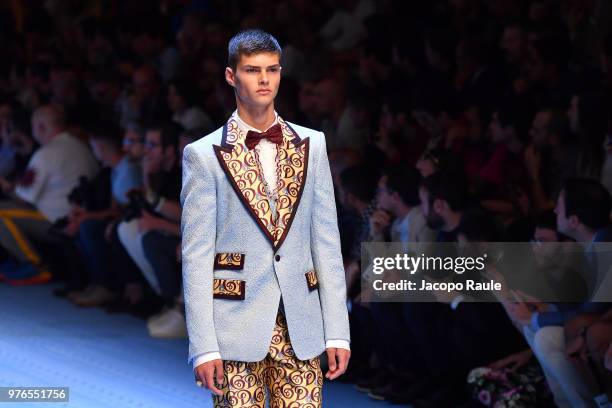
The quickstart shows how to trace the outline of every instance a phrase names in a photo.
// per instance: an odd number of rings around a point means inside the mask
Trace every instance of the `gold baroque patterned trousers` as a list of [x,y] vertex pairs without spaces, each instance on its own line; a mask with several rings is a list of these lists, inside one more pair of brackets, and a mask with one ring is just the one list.
[[279,310],[268,354],[264,360],[256,362],[247,362],[224,360],[224,380],[220,387],[215,381],[217,387],[225,393],[221,396],[213,394],[213,404],[215,408],[265,408],[266,393],[268,393],[271,408],[321,408],[323,378],[319,356],[303,361],[296,357],[290,342],[286,320],[281,306]]

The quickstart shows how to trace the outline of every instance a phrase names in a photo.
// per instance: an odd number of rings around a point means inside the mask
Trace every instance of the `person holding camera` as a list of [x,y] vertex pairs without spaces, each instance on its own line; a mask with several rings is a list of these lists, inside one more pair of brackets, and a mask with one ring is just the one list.
[[127,218],[119,225],[118,232],[120,240],[134,262],[138,265],[147,281],[156,293],[163,298],[165,306],[161,313],[149,319],[148,326],[151,335],[157,337],[184,337],[186,332],[182,302],[179,297],[181,277],[178,266],[177,248],[180,244],[180,227],[181,209],[179,201],[182,174],[178,158],[178,143],[182,128],[176,124],[166,125],[155,124],[147,128],[145,139],[145,155],[143,160],[144,190],[133,190],[130,195],[131,200],[130,211]]
[[120,270],[111,266],[110,261],[117,257],[111,256],[111,243],[106,230],[121,217],[121,211],[129,202],[127,193],[133,189],[142,186],[142,170],[139,162],[132,160],[130,156],[123,153],[119,130],[109,126],[99,128],[93,132],[90,141],[93,152],[104,168],[101,177],[86,181],[81,188],[82,192],[78,189],[74,190],[75,198],[82,196],[73,206],[66,226],[62,232],[67,235],[73,237],[85,261],[89,285],[85,290],[68,293],[68,298],[78,305],[85,307],[101,306],[116,299],[115,275],[110,272]]

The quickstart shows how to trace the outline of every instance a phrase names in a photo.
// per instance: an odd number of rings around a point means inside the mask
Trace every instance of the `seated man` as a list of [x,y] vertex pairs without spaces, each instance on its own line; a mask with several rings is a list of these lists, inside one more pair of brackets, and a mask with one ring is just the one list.
[[33,155],[28,165],[26,172],[17,185],[5,189],[12,198],[0,201],[0,245],[17,261],[5,263],[0,269],[0,273],[9,284],[30,284],[49,281],[51,275],[31,241],[58,243],[60,239],[48,233],[52,223],[63,217],[67,216],[70,210],[68,195],[78,183],[81,176],[92,178],[98,171],[98,164],[86,145],[66,132],[61,112],[54,106],[49,105],[38,108],[32,116],[32,129],[34,138],[41,146]]
[[142,196],[143,207],[134,220],[119,224],[118,233],[121,242],[154,291],[164,299],[166,307],[162,313],[150,319],[148,326],[151,335],[162,337],[186,337],[186,329],[182,307],[182,303],[179,298],[181,277],[178,267],[176,247],[180,244],[180,226],[181,210],[179,200],[182,174],[178,157],[178,145],[181,128],[176,125],[154,125],[147,128],[143,164],[144,186],[145,190]]
[[[574,407],[591,406],[596,392],[594,386],[588,377],[578,371],[567,356],[566,343],[571,344],[575,332],[580,329],[567,330],[578,326],[574,322],[588,315],[600,315],[609,308],[609,303],[588,301],[581,303],[555,303],[552,308],[549,304],[533,304],[539,312],[533,311],[524,303],[517,302],[510,311],[513,320],[524,326],[524,334],[542,367],[557,405]],[[599,182],[589,179],[569,179],[564,184],[559,194],[555,211],[557,215],[557,224],[559,231],[585,245],[598,242],[610,241],[609,216],[611,207],[609,193]],[[590,294],[595,289],[600,278],[596,273],[593,254],[587,253],[586,258],[593,282],[590,286]]]
[[[166,179],[167,186],[163,189],[169,189],[165,194],[164,204],[160,209],[160,213],[167,219],[159,221],[157,229],[150,230],[143,237],[142,243],[146,257],[153,267],[159,282],[162,296],[165,302],[165,308],[157,315],[149,319],[147,326],[151,336],[164,338],[187,337],[184,310],[184,302],[182,297],[180,263],[181,246],[180,239],[180,226],[181,210],[179,198],[174,191],[177,174],[172,171]],[[207,132],[203,131],[198,133],[194,130],[181,133],[179,139],[177,157],[173,170],[179,169],[178,178],[180,182],[182,159],[182,147],[196,140]],[[153,169],[156,158],[161,159],[154,149],[149,154],[149,168]]]
[[127,206],[128,202],[127,192],[142,185],[142,173],[140,163],[129,155],[123,155],[121,148],[121,141],[118,130],[111,127],[103,127],[95,130],[90,140],[93,152],[105,168],[105,177],[100,181],[98,177],[90,182],[94,191],[87,196],[94,195],[94,203],[85,202],[74,206],[69,217],[70,221],[64,231],[68,236],[73,236],[86,262],[89,286],[85,291],[68,294],[69,299],[80,306],[90,307],[99,306],[114,299],[115,295],[111,289],[115,286],[115,280],[111,271],[116,272],[116,268],[111,267],[110,244],[105,238],[105,232],[109,225],[121,218],[121,210]]

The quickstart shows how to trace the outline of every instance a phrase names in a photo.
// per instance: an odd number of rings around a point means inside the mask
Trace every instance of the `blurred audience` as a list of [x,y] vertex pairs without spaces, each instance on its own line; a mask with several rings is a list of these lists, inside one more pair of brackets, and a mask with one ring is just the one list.
[[[547,406],[592,406],[611,387],[612,335],[608,288],[607,253],[593,249],[611,240],[612,144],[612,8],[605,1],[481,0],[415,2],[356,0],[306,2],[283,0],[262,8],[259,1],[60,2],[6,2],[0,5],[0,39],[5,55],[0,67],[0,280],[12,285],[64,282],[54,292],[82,307],[102,307],[109,313],[131,313],[145,319],[150,336],[169,338],[186,337],[180,273],[180,203],[182,148],[224,124],[234,108],[234,94],[222,75],[227,62],[226,43],[238,28],[260,27],[275,34],[283,47],[283,79],[276,107],[283,119],[325,132],[335,190],[348,290],[353,358],[342,381],[352,382],[373,398],[419,407],[474,406]],[[585,295],[576,302],[546,302],[520,295],[474,304],[462,292],[417,303],[371,303],[361,290],[362,242],[397,242],[414,251],[426,242],[457,243],[461,248],[484,241],[531,242],[544,275],[558,283],[557,294],[568,286]],[[586,275],[577,276],[551,262],[563,255],[562,242],[582,247]],[[448,278],[435,271],[427,279]]]

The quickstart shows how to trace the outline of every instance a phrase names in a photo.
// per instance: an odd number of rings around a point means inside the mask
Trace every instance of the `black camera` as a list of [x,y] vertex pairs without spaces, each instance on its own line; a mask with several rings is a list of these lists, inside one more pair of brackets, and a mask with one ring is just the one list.
[[145,197],[143,192],[139,190],[132,190],[127,194],[128,200],[128,204],[124,209],[122,213],[122,221],[128,222],[136,218],[138,218],[142,215],[142,211],[145,210],[150,212],[154,212],[154,210],[148,202]]
[[81,176],[79,179],[79,183],[68,195],[68,201],[72,204],[81,207],[85,209],[90,210],[96,207],[95,184],[85,176]]
[[60,236],[65,237],[64,229],[68,226],[69,222],[69,218],[66,216],[56,220],[49,228],[49,233],[56,236]]

